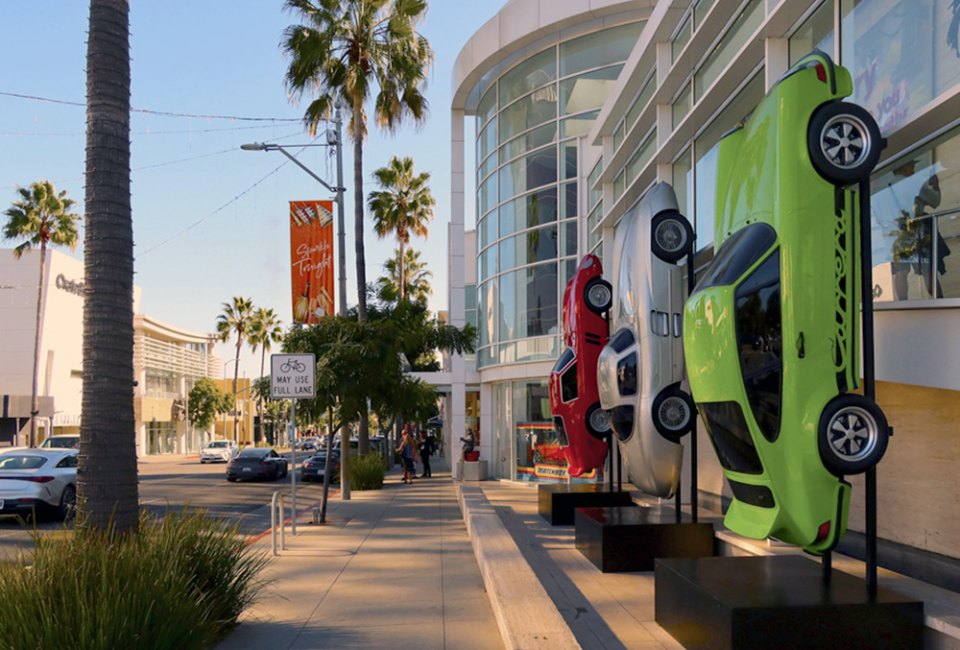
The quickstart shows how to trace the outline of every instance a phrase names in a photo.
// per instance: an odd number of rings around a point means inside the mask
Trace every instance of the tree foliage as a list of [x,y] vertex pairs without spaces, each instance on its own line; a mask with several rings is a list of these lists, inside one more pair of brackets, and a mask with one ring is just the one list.
[[195,426],[203,430],[208,429],[215,421],[218,415],[234,410],[235,402],[233,396],[220,389],[210,378],[202,377],[195,383],[188,396],[188,419]]
[[[420,253],[414,249],[408,248],[403,251],[403,276],[404,296],[409,301],[426,305],[432,292],[430,284],[431,273],[420,258]],[[399,292],[401,267],[400,260],[400,250],[398,249],[393,257],[387,260],[384,264],[385,275],[378,278],[376,285],[376,298],[385,305],[394,306],[401,300]]]
[[23,240],[14,248],[14,254],[18,259],[27,250],[34,246],[59,245],[75,249],[78,243],[78,229],[77,224],[81,218],[79,214],[71,212],[75,202],[67,196],[66,190],[58,192],[50,180],[42,180],[31,184],[29,188],[21,187],[17,189],[19,197],[4,213],[8,218],[3,233],[4,239],[15,240]]

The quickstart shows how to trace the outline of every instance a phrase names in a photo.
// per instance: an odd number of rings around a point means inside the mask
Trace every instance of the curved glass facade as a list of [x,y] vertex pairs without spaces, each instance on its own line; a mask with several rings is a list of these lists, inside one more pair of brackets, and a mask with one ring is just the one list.
[[478,269],[477,300],[479,334],[478,367],[517,362],[555,359],[559,349],[562,291],[576,267],[578,251],[578,217],[582,209],[578,181],[578,137],[586,134],[611,89],[643,26],[644,22],[632,22],[564,41],[533,54],[500,75],[481,98],[476,115]]

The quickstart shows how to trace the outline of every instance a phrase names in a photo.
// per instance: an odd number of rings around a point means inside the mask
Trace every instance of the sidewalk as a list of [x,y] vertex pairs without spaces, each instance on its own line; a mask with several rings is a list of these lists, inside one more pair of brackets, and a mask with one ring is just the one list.
[[[499,633],[456,499],[456,488],[446,468],[439,467],[432,479],[418,479],[411,485],[401,484],[398,471],[390,471],[382,491],[353,491],[351,501],[330,500],[326,525],[311,526],[309,513],[300,514],[296,538],[287,533],[287,550],[269,564],[262,577],[270,581],[258,601],[242,615],[240,625],[218,646],[218,650],[262,650],[332,648],[502,649]],[[257,548],[270,554],[270,535],[256,542]]]

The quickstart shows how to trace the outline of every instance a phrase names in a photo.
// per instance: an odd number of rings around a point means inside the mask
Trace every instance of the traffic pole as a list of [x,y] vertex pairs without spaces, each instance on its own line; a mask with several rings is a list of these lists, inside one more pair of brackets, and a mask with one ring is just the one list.
[[292,536],[296,536],[296,515],[297,511],[296,500],[296,429],[295,416],[297,399],[291,399],[291,423],[290,430],[291,452],[291,467],[290,471],[291,491],[291,532]]

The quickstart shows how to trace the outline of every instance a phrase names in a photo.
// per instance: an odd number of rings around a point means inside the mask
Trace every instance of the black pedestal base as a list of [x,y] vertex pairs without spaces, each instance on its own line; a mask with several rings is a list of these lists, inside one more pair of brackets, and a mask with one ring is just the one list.
[[603,491],[602,486],[587,484],[544,484],[538,486],[538,513],[552,525],[574,525],[574,512],[576,508],[585,507],[599,507],[632,506],[633,502],[628,492],[615,492]]
[[640,507],[578,508],[575,515],[576,548],[602,572],[650,571],[654,569],[655,558],[701,557],[714,555],[713,525],[709,523],[694,523],[687,517],[677,524],[675,511],[671,509]]
[[829,584],[824,584],[821,565],[798,555],[776,557],[733,557],[665,559],[656,561],[655,618],[658,623],[688,650],[746,650],[776,648],[902,650],[921,649],[923,633],[923,604],[880,587],[873,602],[868,596],[865,580],[834,570]]

